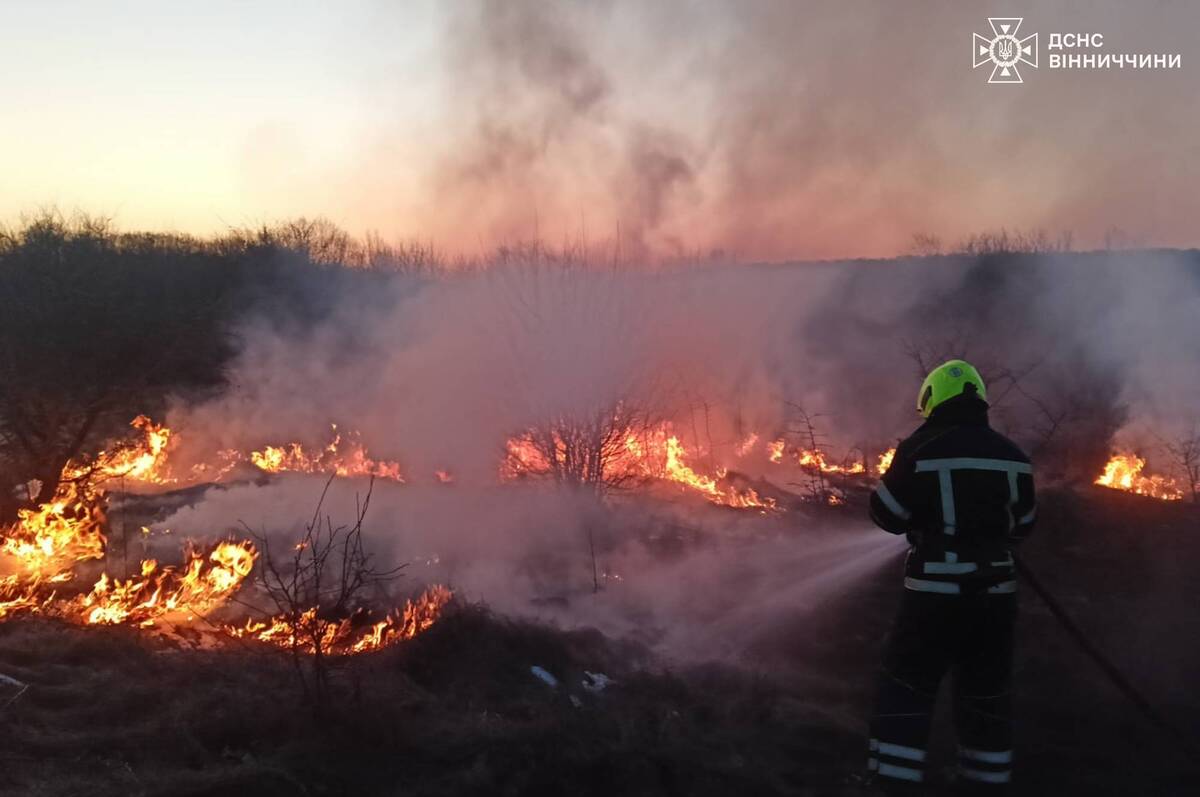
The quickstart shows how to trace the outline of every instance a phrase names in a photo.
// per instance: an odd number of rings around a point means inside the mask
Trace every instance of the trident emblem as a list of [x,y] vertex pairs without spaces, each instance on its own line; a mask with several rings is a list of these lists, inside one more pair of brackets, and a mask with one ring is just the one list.
[[1023,63],[1035,68],[1038,66],[1038,35],[1035,33],[1024,38],[1017,38],[1017,33],[1024,18],[988,18],[993,35],[991,38],[978,34],[973,34],[973,69],[990,62],[994,65],[988,83],[1023,83],[1017,64]]

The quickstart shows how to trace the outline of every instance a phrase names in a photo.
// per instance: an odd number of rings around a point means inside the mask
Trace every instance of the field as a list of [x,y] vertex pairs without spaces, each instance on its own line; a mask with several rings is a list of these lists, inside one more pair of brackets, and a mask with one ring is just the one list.
[[[317,716],[302,704],[286,656],[250,649],[203,651],[181,649],[123,628],[80,628],[29,617],[0,625],[0,672],[30,686],[2,709],[3,793],[35,795],[205,795],[712,794],[847,795],[861,793],[857,783],[874,660],[898,589],[898,564],[829,592],[818,605],[763,633],[740,664],[664,663],[644,646],[585,630],[569,631],[496,616],[483,607],[459,604],[416,640],[353,660],[335,676],[337,700]],[[1097,489],[1046,494],[1042,524],[1024,556],[1090,634],[1156,705],[1194,736],[1200,729],[1200,709],[1191,678],[1200,662],[1200,621],[1182,596],[1195,589],[1200,552],[1194,507]],[[1198,771],[1195,762],[1136,713],[1065,636],[1029,589],[1024,590],[1018,661],[1018,774],[1021,794],[1185,794]],[[934,753],[948,762],[951,740],[943,712],[935,734]],[[586,670],[614,679],[602,692],[583,689]],[[554,674],[560,685],[553,689],[529,673],[534,664]]]

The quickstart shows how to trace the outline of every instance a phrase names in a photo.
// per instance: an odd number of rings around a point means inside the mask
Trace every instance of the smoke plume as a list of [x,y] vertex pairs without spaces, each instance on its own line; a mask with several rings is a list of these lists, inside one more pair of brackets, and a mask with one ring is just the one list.
[[[1194,258],[1181,253],[1131,252],[1078,255],[953,258],[677,271],[607,270],[519,263],[418,284],[397,276],[390,297],[347,289],[331,317],[300,334],[251,324],[227,394],[199,406],[179,406],[168,421],[192,450],[249,449],[289,439],[320,445],[331,423],[360,431],[373,456],[400,460],[409,484],[377,485],[368,524],[376,548],[391,561],[414,561],[413,577],[448,580],[465,593],[510,611],[543,614],[633,634],[641,619],[660,631],[650,640],[680,652],[697,639],[733,639],[739,612],[783,600],[776,563],[787,562],[796,594],[828,567],[814,565],[824,549],[856,556],[868,570],[889,561],[885,539],[857,532],[827,533],[804,522],[639,502],[635,493],[605,503],[550,484],[500,485],[497,472],[506,438],[550,419],[594,416],[618,404],[634,405],[667,422],[712,465],[739,467],[733,452],[750,431],[770,438],[786,432],[794,405],[809,411],[833,452],[881,450],[912,429],[921,357],[967,356],[980,364],[989,380],[995,424],[1032,451],[1042,479],[1092,477],[1117,431],[1151,427],[1166,435],[1187,418],[1197,376],[1173,364],[1195,360],[1200,334],[1200,276]],[[258,531],[293,536],[310,516],[320,485],[308,477],[220,490],[163,523],[185,534],[212,536],[242,522]],[[682,530],[721,542],[655,565],[652,542]],[[323,511],[335,521],[350,518],[364,484],[337,482]],[[605,596],[588,602],[596,578],[606,582]],[[707,597],[698,602],[678,594],[683,586]],[[452,472],[454,484],[439,484],[435,470]]]

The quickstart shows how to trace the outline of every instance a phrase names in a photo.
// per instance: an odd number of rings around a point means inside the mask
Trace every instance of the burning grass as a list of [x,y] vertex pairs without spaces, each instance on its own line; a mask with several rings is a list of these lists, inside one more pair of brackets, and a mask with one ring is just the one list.
[[[579,474],[579,481],[621,486],[661,481],[701,494],[712,503],[731,507],[766,511],[777,508],[774,499],[762,497],[752,489],[738,487],[725,481],[727,469],[717,468],[711,475],[698,470],[689,461],[693,459],[667,421],[648,429],[618,429],[608,434],[613,439],[591,447],[596,453],[593,465],[586,465]],[[529,431],[506,441],[506,455],[500,469],[501,480],[510,480],[525,477],[552,476],[561,480],[572,471],[572,461],[576,456],[570,434],[556,429],[546,434]]]
[[[430,627],[453,596],[447,588],[437,587],[371,623],[353,622],[347,617],[331,623],[321,620],[329,639],[297,640],[297,619],[319,617],[325,610],[320,592],[311,596],[312,602],[291,612],[236,624],[208,620],[209,615],[229,605],[253,571],[259,554],[250,540],[222,540],[203,550],[186,549],[181,566],[162,565],[155,558],[141,561],[137,574],[123,579],[102,571],[89,592],[79,589],[79,566],[105,557],[105,512],[108,485],[118,478],[168,485],[173,481],[166,458],[173,433],[139,415],[131,425],[143,435],[140,441],[119,444],[86,462],[68,462],[53,501],[19,512],[17,522],[2,530],[0,545],[11,572],[0,579],[0,620],[19,613],[37,613],[84,625],[126,625],[142,629],[184,625],[203,631],[302,652],[319,649],[327,655],[350,655],[379,649],[413,637]],[[355,440],[347,458],[340,453],[340,436],[336,435],[319,457],[273,461],[278,470],[322,468],[334,475],[385,473],[399,478],[398,464],[372,461]],[[296,445],[291,452],[300,457],[304,451]]]
[[[703,467],[698,463],[712,453],[698,447],[687,447],[668,421],[645,425],[623,424],[619,412],[601,434],[584,435],[584,443],[580,446],[578,429],[563,425],[544,430],[530,430],[507,439],[499,473],[502,481],[531,477],[551,477],[560,480],[620,487],[658,482],[703,496],[708,501],[719,506],[768,512],[781,510],[778,500],[733,477],[730,469],[722,466]],[[733,448],[735,459],[751,461],[756,454],[765,457],[758,465],[768,468],[789,464],[801,470],[843,477],[870,477],[867,466],[861,459],[834,464],[824,450],[790,447],[782,437],[759,446],[761,435],[751,432]],[[883,474],[895,453],[893,448],[879,456],[876,474]],[[841,501],[836,495],[829,503]]]
[[[401,608],[388,613],[383,619],[363,627],[354,623],[355,617],[342,618],[335,622],[320,622],[318,609],[310,606],[294,617],[276,615],[263,620],[250,619],[242,626],[229,627],[228,631],[233,637],[266,643],[285,650],[310,654],[319,650],[347,654],[355,654],[381,649],[395,643],[412,639],[426,631],[436,623],[454,596],[452,591],[442,585],[435,585]],[[315,628],[316,632],[304,633]]]
[[[385,614],[375,616],[349,601],[330,617],[320,589],[270,615],[241,620],[207,620],[214,613],[229,607],[255,568],[261,552],[250,540],[225,539],[202,549],[186,549],[179,565],[165,565],[149,557],[127,578],[101,571],[88,588],[80,586],[82,567],[105,556],[106,490],[117,478],[151,484],[175,484],[168,456],[179,435],[141,415],[131,423],[140,439],[116,445],[86,462],[68,462],[54,500],[20,512],[17,522],[0,535],[0,549],[9,563],[9,573],[0,578],[0,620],[22,613],[39,613],[85,625],[124,625],[144,629],[185,624],[218,631],[229,637],[298,652],[341,656],[377,650],[418,636],[433,625],[453,597],[448,589],[438,586]],[[701,497],[717,505],[766,513],[787,510],[770,482],[753,482],[722,467],[700,468],[703,452],[687,449],[668,422],[604,424],[601,444],[568,429],[531,430],[508,439],[500,472],[501,480],[576,474],[606,484],[623,486],[661,483]],[[224,452],[224,461],[247,461],[268,472],[329,473],[330,477],[371,476],[403,482],[399,463],[371,458],[357,433],[340,434],[334,426],[331,443],[312,453],[296,443],[251,452],[245,457]],[[867,480],[887,469],[895,450],[884,451],[870,469],[865,457],[834,461],[820,448],[805,448],[752,433],[736,444],[733,454],[740,459],[760,458],[767,469],[788,464],[821,480],[828,477],[842,481],[839,490],[819,488],[820,503],[845,504],[847,480]],[[1115,455],[1096,484],[1165,500],[1179,500],[1185,488],[1169,477],[1143,474],[1145,460],[1133,454]],[[453,483],[446,473],[439,480]]]
[[1134,453],[1115,453],[1106,464],[1104,471],[1095,480],[1095,484],[1114,489],[1168,501],[1181,500],[1185,495],[1185,485],[1172,477],[1156,474],[1143,474],[1146,460]]

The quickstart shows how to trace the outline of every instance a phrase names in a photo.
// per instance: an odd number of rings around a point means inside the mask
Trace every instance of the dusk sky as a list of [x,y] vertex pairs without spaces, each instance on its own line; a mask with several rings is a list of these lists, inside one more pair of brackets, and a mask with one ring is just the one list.
[[[1196,246],[1200,193],[1199,4],[1184,2],[663,2],[224,2],[220,3],[3,1],[0,217],[10,222],[45,205],[112,216],[120,227],[209,233],[301,215],[325,216],[352,232],[431,241],[445,250],[469,252],[522,238],[606,240],[616,235],[660,254],[721,248],[753,260],[893,254],[907,250],[913,233],[930,232],[948,241],[1000,227],[1073,231],[1078,247],[1098,246],[1109,227],[1156,246]],[[987,85],[988,68],[971,69],[971,36],[996,15],[1025,16],[1021,34],[1040,33],[1040,68],[1023,68],[1023,85]],[[1049,69],[1050,32],[1103,33],[1103,53],[1180,53],[1181,69]]]

